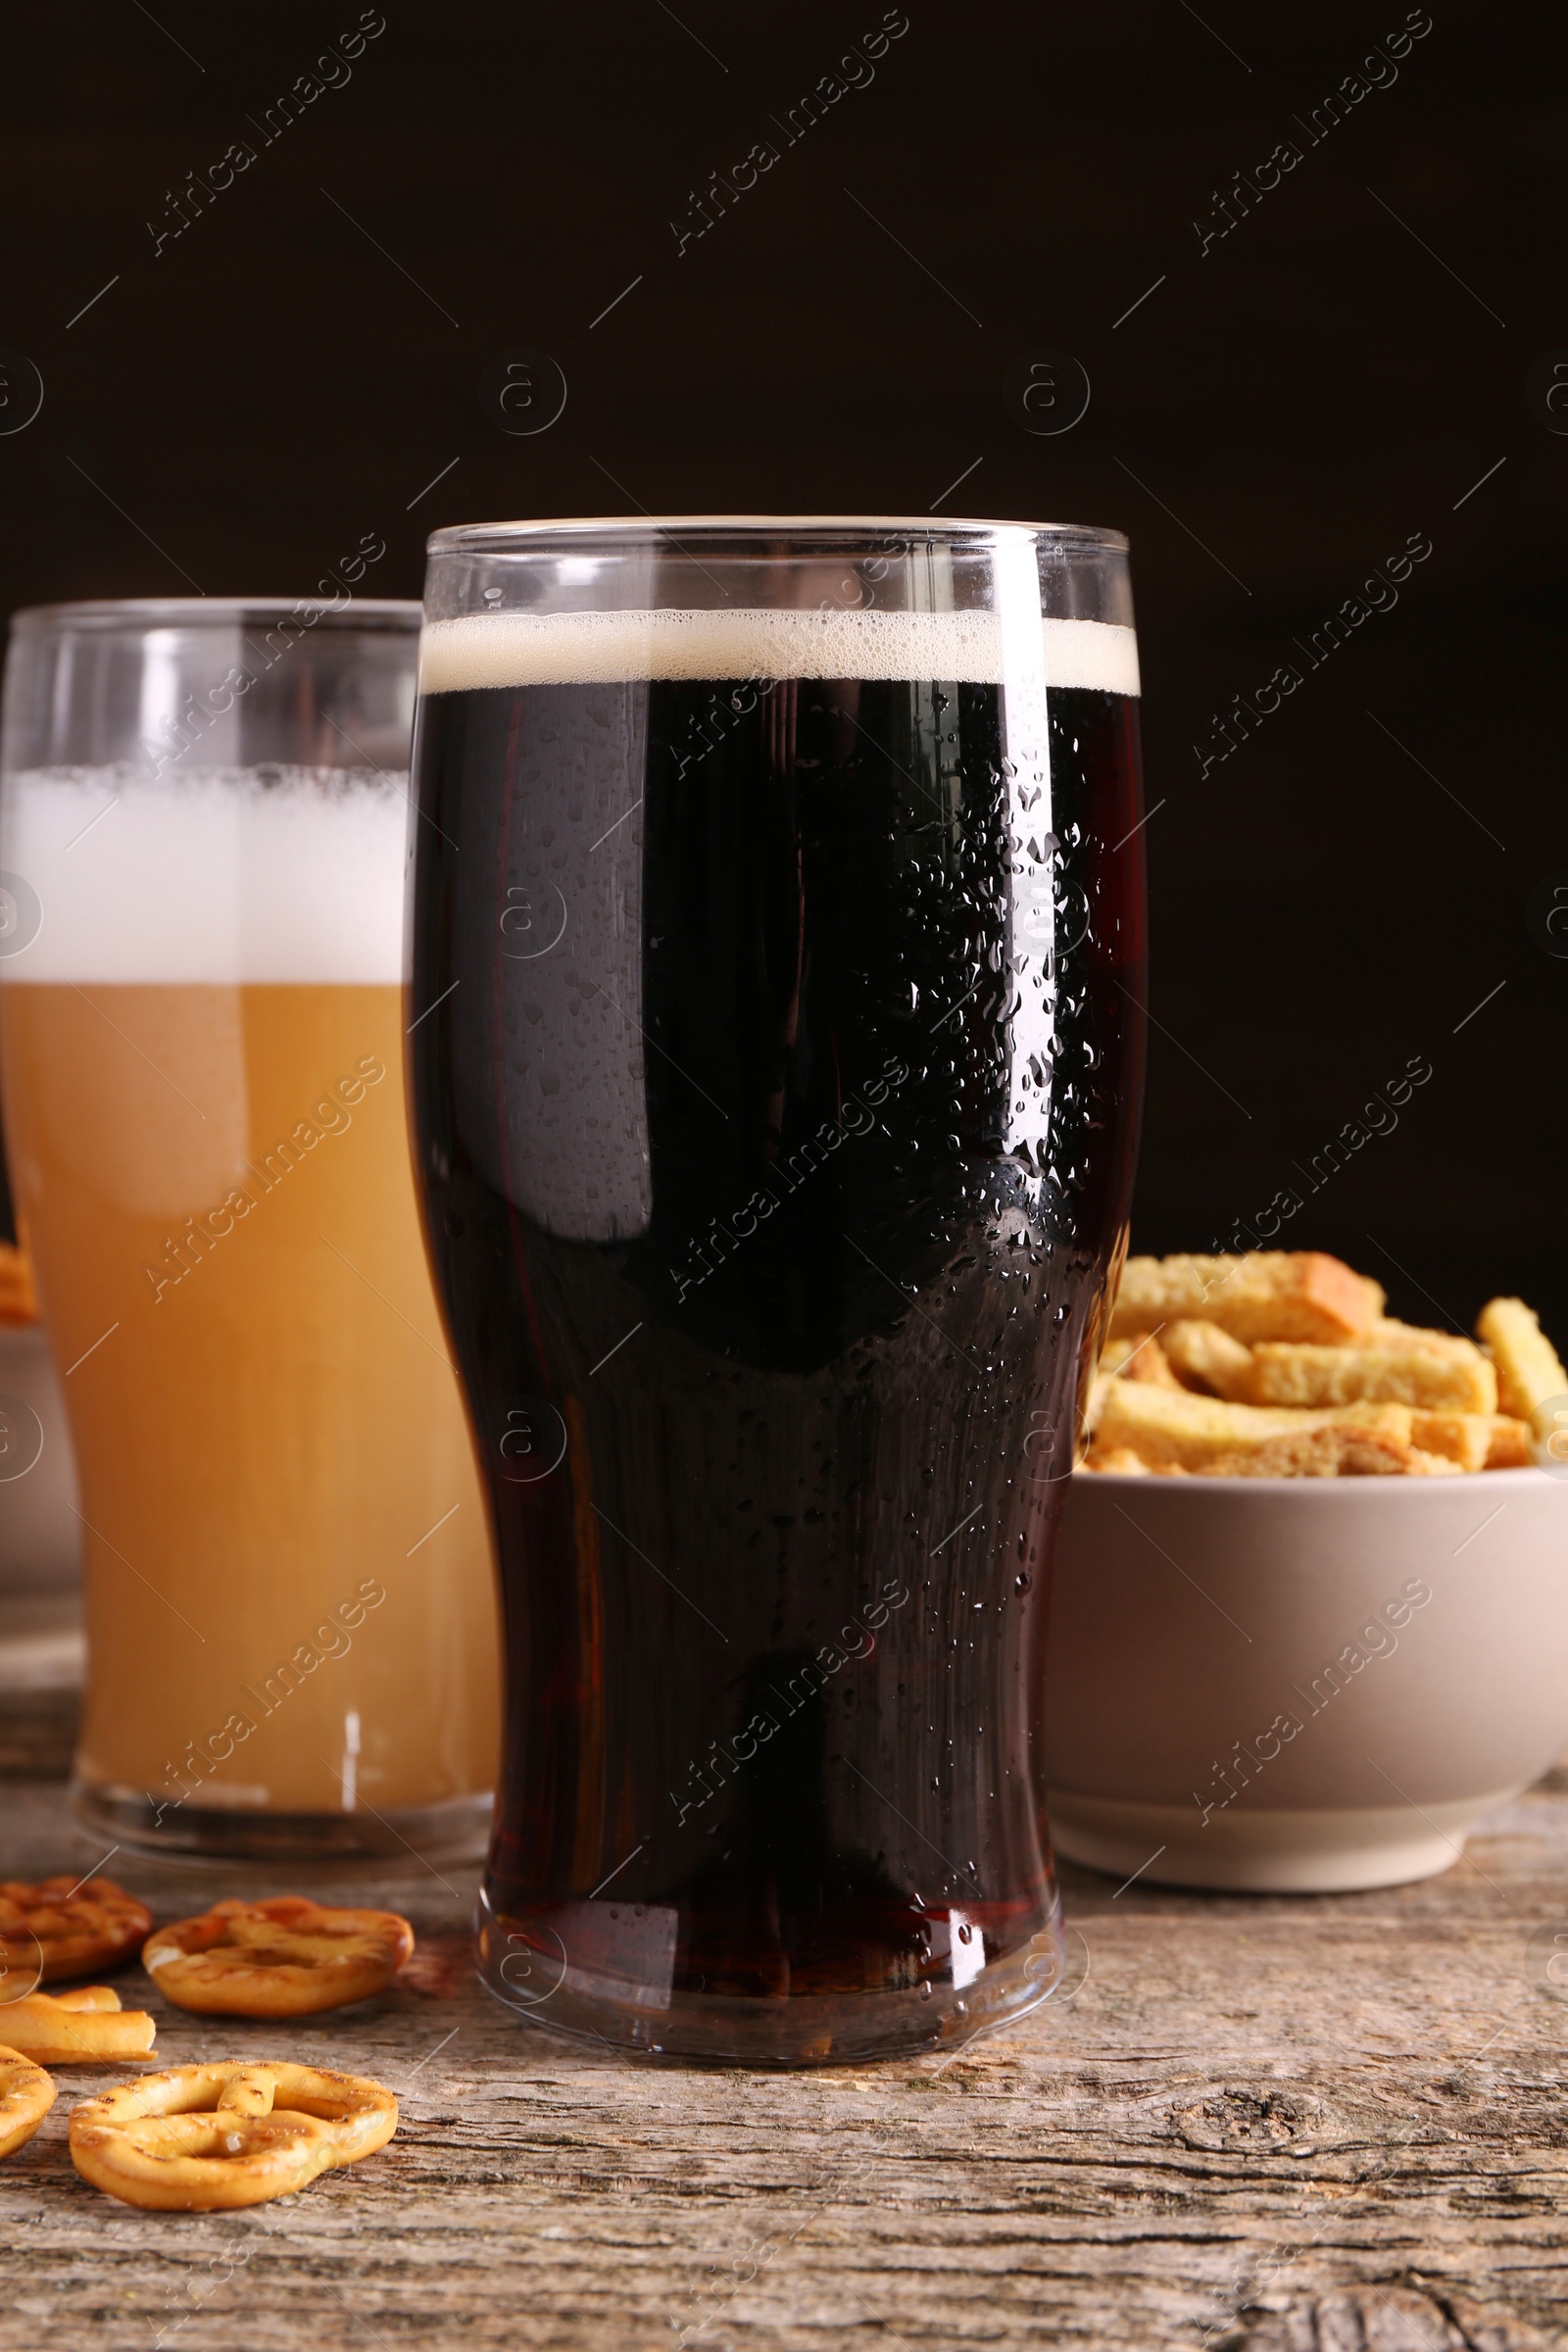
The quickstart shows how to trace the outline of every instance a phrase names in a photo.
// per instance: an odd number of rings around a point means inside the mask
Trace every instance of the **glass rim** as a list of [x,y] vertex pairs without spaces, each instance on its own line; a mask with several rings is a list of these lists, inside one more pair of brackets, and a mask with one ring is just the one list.
[[425,550],[430,557],[471,553],[523,555],[547,546],[552,539],[574,540],[599,534],[641,546],[668,540],[679,553],[679,537],[691,538],[708,547],[727,539],[754,539],[760,535],[871,542],[894,532],[931,544],[1053,543],[1070,551],[1102,556],[1125,556],[1130,548],[1126,534],[1111,528],[1064,523],[935,516],[773,514],[703,514],[567,517],[442,526],[427,537]]
[[352,597],[343,606],[321,597],[208,597],[99,599],[61,602],[21,608],[10,616],[13,635],[33,635],[51,628],[113,631],[118,628],[145,631],[158,627],[194,629],[273,620],[282,615],[314,614],[313,627],[360,627],[388,632],[400,626],[417,630],[423,611],[418,600]]

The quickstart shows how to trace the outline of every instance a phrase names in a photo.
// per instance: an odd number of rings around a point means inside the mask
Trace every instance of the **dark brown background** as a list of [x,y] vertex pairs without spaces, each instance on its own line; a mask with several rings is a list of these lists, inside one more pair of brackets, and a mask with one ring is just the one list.
[[[669,224],[714,167],[726,172],[883,13],[879,0],[739,8],[703,0],[558,10],[385,0],[385,32],[182,236],[152,252],[171,190],[220,158],[359,9],[115,3],[14,20],[8,41],[0,340],[35,361],[47,390],[37,421],[0,443],[5,605],[89,595],[305,590],[367,530],[390,544],[368,588],[417,595],[425,530],[450,520],[627,511],[942,512],[1117,524],[1132,536],[1146,691],[1155,1028],[1136,1246],[1200,1248],[1259,1207],[1413,1055],[1434,1067],[1393,1135],[1370,1142],[1285,1231],[1386,1275],[1401,1312],[1467,1320],[1490,1289],[1520,1289],[1568,1336],[1568,1253],[1561,1215],[1568,973],[1527,931],[1530,891],[1568,862],[1561,748],[1562,491],[1568,449],[1526,409],[1527,370],[1568,338],[1562,293],[1563,62],[1545,10],[1433,8],[1432,31],[1232,233],[1201,256],[1193,224],[1239,167],[1250,173],[1406,14],[1398,4],[1262,11],[1220,0],[1087,12],[907,2],[910,29],[710,232],[678,255]],[[1241,752],[1200,781],[1192,743],[1414,531],[1435,546],[1394,612],[1371,618]],[[494,354],[518,347],[554,354],[570,384],[565,414],[539,437],[508,438],[480,411],[477,378]],[[1076,353],[1094,384],[1088,416],[1059,438],[1026,434],[1000,395],[1008,362],[1039,346]]]

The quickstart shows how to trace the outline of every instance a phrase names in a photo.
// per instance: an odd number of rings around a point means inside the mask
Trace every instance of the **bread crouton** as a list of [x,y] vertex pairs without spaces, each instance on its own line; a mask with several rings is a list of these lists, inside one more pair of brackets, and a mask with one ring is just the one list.
[[1127,1447],[1107,1448],[1092,1446],[1082,1465],[1083,1468],[1096,1473],[1142,1476],[1151,1474],[1149,1466],[1138,1453]]
[[1411,1438],[1411,1408],[1396,1403],[1369,1403],[1317,1413],[1276,1408],[1259,1408],[1126,1381],[1107,1381],[1097,1426],[1097,1445],[1103,1449],[1127,1447],[1138,1452],[1152,1468],[1173,1462],[1195,1471],[1206,1470],[1215,1457],[1253,1448],[1270,1439],[1297,1434],[1304,1429],[1339,1422],[1388,1438],[1407,1447]]
[[1464,1355],[1405,1345],[1346,1347],[1261,1343],[1251,1351],[1250,1384],[1242,1394],[1252,1403],[1315,1407],[1365,1400],[1405,1402],[1420,1408],[1489,1416],[1497,1410],[1496,1376],[1493,1366],[1478,1348],[1465,1344]]
[[1532,1466],[1534,1459],[1531,1443],[1531,1430],[1529,1421],[1505,1414],[1492,1416],[1490,1427],[1491,1438],[1485,1467],[1490,1470]]
[[1235,1401],[1250,1401],[1252,1351],[1215,1322],[1193,1318],[1175,1320],[1164,1333],[1164,1353],[1180,1386]]
[[1204,1466],[1210,1476],[1313,1478],[1410,1474],[1419,1464],[1435,1460],[1392,1436],[1328,1422],[1318,1427],[1269,1439],[1248,1450],[1218,1455]]
[[1568,1375],[1551,1345],[1541,1330],[1537,1315],[1518,1298],[1497,1298],[1487,1303],[1477,1321],[1477,1336],[1488,1349],[1496,1371],[1499,1411],[1528,1421],[1546,1400],[1568,1395]]
[[1099,1369],[1108,1375],[1174,1389],[1181,1386],[1166,1357],[1158,1337],[1151,1332],[1117,1336],[1108,1341]]
[[1215,1322],[1239,1340],[1250,1344],[1264,1340],[1340,1344],[1359,1338],[1381,1314],[1386,1298],[1381,1286],[1324,1252],[1258,1252],[1238,1256],[1176,1255],[1161,1259],[1128,1258],[1111,1321],[1111,1333],[1149,1329],[1186,1317]]
[[1494,1440],[1493,1415],[1481,1413],[1416,1410],[1412,1414],[1412,1446],[1441,1457],[1467,1474],[1487,1468]]

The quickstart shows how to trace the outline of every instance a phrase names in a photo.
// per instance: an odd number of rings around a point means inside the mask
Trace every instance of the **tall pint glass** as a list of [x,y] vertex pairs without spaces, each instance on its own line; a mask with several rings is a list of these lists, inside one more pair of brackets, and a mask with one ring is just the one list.
[[861,2058],[949,2042],[1020,2014],[1057,1984],[1063,1959],[1039,1764],[1049,1552],[1129,1194],[1141,1065],[1142,922],[1136,656],[1124,540],[1104,531],[978,523],[682,520],[458,528],[431,540],[416,744],[410,1090],[428,1232],[497,1533],[507,1653],[504,1764],[481,1913],[481,1968],[494,1992],[542,2025],[635,2049],[768,2064]]
[[33,610],[14,622],[0,756],[0,1036],[6,1133],[19,1212],[32,1246],[77,1453],[86,1570],[88,1676],[77,1770],[78,1809],[121,1843],[229,1854],[453,1853],[484,1843],[499,1708],[494,1608],[482,1501],[416,1213],[403,1098],[402,908],[417,606],[352,602],[111,604]]

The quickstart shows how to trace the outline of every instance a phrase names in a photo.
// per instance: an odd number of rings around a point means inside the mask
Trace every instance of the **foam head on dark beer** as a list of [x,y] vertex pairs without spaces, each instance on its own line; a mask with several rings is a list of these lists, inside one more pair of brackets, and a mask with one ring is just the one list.
[[666,680],[813,679],[920,680],[1008,684],[1031,673],[1048,688],[1088,689],[1136,697],[1140,689],[1134,629],[1089,620],[1050,618],[1013,623],[1009,615],[984,610],[955,612],[758,610],[731,611],[635,610],[553,613],[497,612],[427,623],[420,642],[420,691],[426,695],[531,685]]

